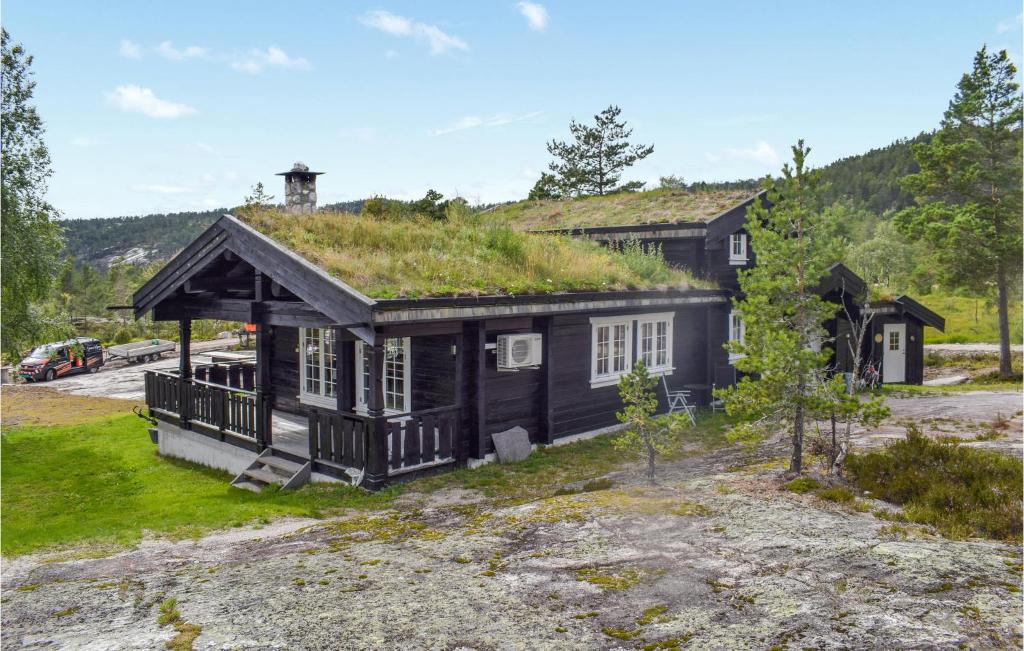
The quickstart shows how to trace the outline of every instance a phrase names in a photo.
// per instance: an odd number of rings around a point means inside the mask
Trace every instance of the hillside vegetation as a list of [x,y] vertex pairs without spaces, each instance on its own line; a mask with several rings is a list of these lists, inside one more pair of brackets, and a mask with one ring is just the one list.
[[151,252],[148,261],[167,259],[190,242],[228,210],[219,209],[205,212],[184,212],[141,216],[88,219],[73,219],[61,221],[66,237],[66,255],[79,261],[97,266],[105,266],[105,261],[114,256],[121,255],[131,248],[141,248]]

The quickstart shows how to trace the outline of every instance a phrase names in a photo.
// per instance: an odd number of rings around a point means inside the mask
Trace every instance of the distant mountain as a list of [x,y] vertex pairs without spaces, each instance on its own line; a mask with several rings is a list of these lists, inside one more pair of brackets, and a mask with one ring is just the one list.
[[229,209],[220,209],[211,211],[152,214],[144,216],[62,220],[61,224],[65,231],[67,255],[92,266],[105,268],[116,258],[139,264],[168,258],[186,245]]
[[[229,209],[220,209],[206,212],[185,212],[129,217],[65,220],[68,255],[97,267],[107,267],[115,257],[137,263],[166,259],[182,248]],[[899,187],[899,178],[919,171],[911,150],[913,144],[930,140],[931,134],[923,133],[859,155],[846,157],[821,168],[824,179],[831,184],[826,198],[831,202],[842,199],[877,214],[906,207],[912,203],[912,197]],[[636,214],[647,211],[677,213],[682,218],[696,209],[691,205],[694,196],[715,199],[725,195],[739,196],[758,187],[756,178],[725,183],[693,183],[683,192],[650,191],[589,198],[581,201],[547,202],[553,206],[576,211],[600,211],[636,220]],[[478,208],[489,213],[523,217],[522,212],[542,212],[552,207],[523,201]],[[362,210],[365,199],[324,205],[325,210],[358,213]]]
[[899,179],[909,174],[917,173],[919,169],[912,152],[912,145],[931,141],[932,133],[922,133],[913,138],[899,140],[887,146],[870,150],[862,154],[846,157],[821,168],[823,179],[832,184],[826,196],[829,203],[842,199],[848,200],[857,206],[878,214],[907,207],[913,203],[913,197],[899,186]]

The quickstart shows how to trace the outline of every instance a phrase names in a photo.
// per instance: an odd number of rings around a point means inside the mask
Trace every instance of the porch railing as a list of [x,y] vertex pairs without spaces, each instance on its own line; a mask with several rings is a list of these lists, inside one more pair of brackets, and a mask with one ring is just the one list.
[[368,434],[373,428],[373,420],[356,414],[329,411],[312,408],[308,412],[309,434],[309,451],[311,460],[321,460],[355,469],[363,469],[366,464]]
[[185,429],[195,431],[253,449],[260,450],[271,444],[270,423],[270,401],[264,396],[255,392],[215,384],[192,378],[184,379],[175,374],[157,371],[147,371],[145,377],[146,403],[152,415]]
[[458,406],[449,406],[404,414],[387,418],[389,474],[396,474],[417,469],[423,466],[454,462],[459,438],[460,410]]

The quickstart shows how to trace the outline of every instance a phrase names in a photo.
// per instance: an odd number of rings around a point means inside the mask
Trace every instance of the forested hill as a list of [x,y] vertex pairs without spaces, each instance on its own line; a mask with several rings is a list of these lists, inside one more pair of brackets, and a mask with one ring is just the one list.
[[[137,263],[165,259],[187,244],[228,209],[204,212],[187,212],[128,217],[69,220],[64,221],[67,237],[66,255],[99,267],[105,267],[113,257],[126,257]],[[931,134],[921,134],[913,138],[898,141],[890,145],[836,161],[822,168],[824,179],[830,183],[828,203],[843,199],[876,214],[905,207],[911,203],[912,198],[899,187],[898,179],[918,170],[910,145],[930,139]],[[714,192],[740,188],[756,188],[757,181],[752,179],[724,184],[690,184],[690,192]],[[351,201],[323,207],[346,212],[360,212],[365,201]],[[638,193],[634,195],[616,195],[615,201],[629,203],[635,200],[639,210],[650,193]],[[514,209],[517,204],[509,204],[497,210]]]
[[134,263],[167,259],[190,242],[229,209],[219,209],[210,211],[154,214],[144,216],[62,220],[61,224],[65,230],[67,256],[95,266],[106,267],[113,257],[131,257]]
[[899,178],[920,171],[911,151],[914,144],[931,141],[931,133],[923,133],[913,138],[900,140],[885,147],[870,150],[865,153],[840,159],[822,168],[823,179],[831,184],[827,196],[828,204],[843,199],[850,201],[857,207],[879,214],[909,206],[913,201],[912,196],[901,189],[899,183]]

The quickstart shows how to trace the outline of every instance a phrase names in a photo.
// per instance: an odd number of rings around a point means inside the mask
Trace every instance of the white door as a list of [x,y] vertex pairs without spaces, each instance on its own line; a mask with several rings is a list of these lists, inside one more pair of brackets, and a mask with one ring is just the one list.
[[882,371],[884,383],[897,383],[905,381],[906,359],[906,324],[886,324],[883,328],[883,356]]

